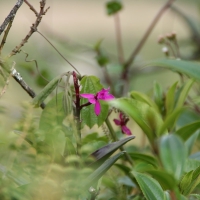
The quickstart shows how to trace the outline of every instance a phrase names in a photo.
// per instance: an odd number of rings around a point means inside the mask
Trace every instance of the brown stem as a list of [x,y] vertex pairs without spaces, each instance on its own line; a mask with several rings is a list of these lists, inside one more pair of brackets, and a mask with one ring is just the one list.
[[23,0],[18,0],[16,4],[10,12],[8,16],[6,17],[4,21],[0,27],[0,36],[1,34],[5,29],[8,24],[12,21],[13,21],[14,17],[15,17],[16,13],[22,4],[23,2]]
[[141,39],[136,47],[132,53],[130,57],[124,65],[124,72],[122,74],[121,78],[124,80],[128,79],[127,78],[129,68],[134,60],[136,56],[139,52],[143,46],[150,34],[161,17],[164,13],[172,4],[175,0],[168,0],[166,4],[161,8],[155,17],[150,25]]
[[124,58],[123,47],[122,42],[121,29],[120,22],[119,13],[117,13],[114,15],[115,25],[115,30],[116,34],[117,46],[118,55],[119,63],[122,64],[124,63]]
[[20,51],[21,47],[25,45],[25,43],[27,43],[29,38],[31,37],[33,33],[37,31],[37,27],[38,27],[42,19],[42,16],[45,15],[49,8],[49,6],[45,11],[44,9],[46,2],[46,0],[42,0],[40,3],[40,11],[35,21],[32,25],[29,32],[26,36],[21,42],[19,45],[14,48],[8,57],[10,57],[14,55]]
[[0,55],[1,53],[1,52],[3,48],[5,43],[6,43],[6,39],[10,30],[10,29],[12,25],[13,19],[9,22],[9,23],[5,31],[3,38],[1,42],[0,49]]
[[73,78],[75,93],[75,115],[77,127],[78,136],[77,143],[77,154],[80,155],[81,145],[81,118],[80,114],[81,109],[80,102],[80,93],[78,81],[77,75],[75,71],[73,71]]
[[24,0],[24,1],[35,14],[37,18],[39,14],[31,4],[26,0]]

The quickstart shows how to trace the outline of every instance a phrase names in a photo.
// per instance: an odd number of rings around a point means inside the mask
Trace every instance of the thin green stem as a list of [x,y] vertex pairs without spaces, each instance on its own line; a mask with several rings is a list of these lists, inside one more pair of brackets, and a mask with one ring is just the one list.
[[[110,132],[111,136],[114,141],[118,141],[117,136],[116,138],[115,132],[108,118],[106,118],[105,122]],[[121,151],[123,151],[126,159],[132,167],[133,163],[133,162],[131,158],[128,154],[124,149],[122,145],[120,148]]]

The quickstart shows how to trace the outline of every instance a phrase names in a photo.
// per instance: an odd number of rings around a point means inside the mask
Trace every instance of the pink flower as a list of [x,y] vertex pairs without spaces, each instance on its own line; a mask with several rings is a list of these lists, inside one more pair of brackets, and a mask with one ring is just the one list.
[[127,135],[132,135],[131,131],[130,130],[126,125],[129,119],[125,118],[121,112],[120,113],[119,117],[120,119],[121,120],[115,119],[114,120],[115,124],[122,127],[121,128],[122,133],[126,134]]
[[101,110],[101,106],[99,100],[103,100],[105,101],[114,99],[114,97],[111,93],[110,95],[109,92],[110,88],[106,89],[103,88],[101,91],[99,91],[96,95],[92,94],[80,94],[81,97],[86,98],[87,98],[90,103],[95,105],[94,109],[95,113],[98,116],[99,115]]

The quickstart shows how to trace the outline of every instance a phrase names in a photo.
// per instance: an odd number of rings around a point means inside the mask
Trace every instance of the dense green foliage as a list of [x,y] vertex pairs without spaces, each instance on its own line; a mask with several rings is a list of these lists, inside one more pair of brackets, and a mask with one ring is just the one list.
[[[5,200],[67,200],[71,199],[90,200],[98,199],[121,200],[195,200],[200,199],[200,137],[199,133],[200,123],[200,107],[199,103],[200,85],[200,63],[193,60],[185,60],[180,55],[177,45],[176,34],[172,34],[162,38],[162,44],[175,44],[174,50],[178,54],[164,58],[146,62],[145,69],[153,67],[157,69],[164,68],[178,74],[180,78],[175,82],[169,81],[168,88],[164,88],[157,82],[152,83],[152,90],[148,94],[137,91],[131,91],[127,83],[132,82],[129,74],[134,66],[134,56],[125,61],[119,59],[114,61],[103,50],[99,41],[92,50],[96,53],[96,62],[106,74],[108,83],[102,83],[98,77],[87,75],[83,76],[75,69],[54,78],[47,84],[37,84],[42,87],[42,91],[34,97],[32,103],[24,103],[23,108],[23,116],[10,131],[5,132],[3,126],[0,132],[0,199]],[[10,61],[0,56],[0,70],[5,86],[12,70]],[[107,14],[111,17],[115,17],[123,8],[122,1],[113,0],[106,3]],[[117,78],[107,71],[107,67],[117,62],[121,69]],[[134,135],[134,128],[137,124],[141,133],[142,143]],[[38,106],[44,108],[40,114]],[[41,106],[45,100],[46,105]]]

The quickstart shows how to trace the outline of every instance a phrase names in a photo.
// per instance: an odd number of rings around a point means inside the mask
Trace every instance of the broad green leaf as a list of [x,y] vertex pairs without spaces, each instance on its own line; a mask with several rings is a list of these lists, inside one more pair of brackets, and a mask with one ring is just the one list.
[[151,107],[147,104],[143,102],[138,101],[133,99],[127,98],[120,98],[109,102],[109,106],[110,105],[121,110],[132,118],[141,128],[147,136],[150,142],[152,143],[155,138],[155,134],[156,135],[158,130],[163,123],[162,119],[160,115],[155,109]]
[[153,178],[157,180],[161,186],[162,186],[163,190],[174,190],[175,186],[176,188],[177,183],[173,176],[165,171],[161,170],[157,170],[157,169],[155,170],[152,169],[145,171],[150,174]]
[[125,153],[121,152],[117,154],[107,160],[99,167],[91,174],[86,178],[85,182],[85,186],[88,187],[89,187],[96,183],[99,179],[100,178],[104,175],[109,168],[124,154]]
[[51,92],[55,89],[59,82],[61,78],[61,76],[57,76],[46,85],[39,94],[34,97],[33,102],[32,102],[35,107],[39,107],[44,100],[48,97]]
[[175,103],[175,92],[177,85],[178,82],[175,82],[169,89],[166,95],[165,103],[166,115],[167,116],[173,111]]
[[158,107],[155,103],[150,97],[143,93],[137,91],[133,91],[129,94],[130,96],[130,97],[139,101],[141,101],[145,103],[154,108],[155,108],[155,110],[159,111]]
[[158,135],[163,135],[166,131],[167,128],[170,132],[173,129],[176,122],[179,116],[185,109],[186,108],[177,108],[177,109],[172,112],[172,113],[168,115],[166,119],[165,118],[164,122],[158,131]]
[[108,15],[112,15],[116,13],[122,9],[122,5],[120,1],[114,0],[110,1],[106,4],[107,9],[107,13]]
[[56,127],[61,126],[62,126],[62,123],[65,117],[65,115],[63,107],[63,93],[59,93],[59,94],[53,97],[48,103],[43,111],[41,115],[40,120],[39,126],[40,130],[47,132],[50,131]]
[[[89,126],[91,128],[96,124],[99,126],[101,126],[107,117],[109,108],[107,104],[102,101],[100,101],[101,107],[101,112],[99,116],[96,116],[96,115],[94,111],[94,105],[92,104],[83,108],[81,111],[81,116],[82,122]],[[87,93],[94,94],[94,95],[102,89],[104,87],[100,84],[100,80],[97,77],[93,76],[84,76],[82,80],[81,81],[81,87],[82,85],[81,93]],[[88,102],[88,100],[84,98],[81,98],[81,104],[84,104]]]
[[119,141],[115,142],[114,142],[103,147],[97,150],[90,155],[95,158],[96,161],[90,165],[91,167],[91,165],[97,167],[101,165],[106,160],[118,149],[129,141],[135,138],[135,136],[131,136],[127,137]]
[[185,141],[197,131],[200,127],[200,121],[196,121],[196,122],[191,123],[184,126],[177,130],[176,133],[180,137]]
[[154,157],[146,154],[135,152],[131,153],[129,153],[129,154],[133,160],[139,160],[144,161],[155,166],[155,167],[158,166],[158,160]]
[[167,59],[160,59],[158,60],[153,61],[150,63],[146,65],[151,66],[153,66],[164,67],[178,72],[186,75],[199,81],[200,81],[200,64],[197,62],[188,61]]
[[164,199],[164,195],[165,196],[164,192],[159,184],[156,180],[145,174],[140,173],[136,172],[132,172],[138,183],[140,187],[140,188],[147,200],[151,200]]
[[135,171],[142,173],[147,172],[149,170],[154,170],[156,167],[151,164],[149,164],[145,162],[136,162],[134,168]]
[[194,80],[190,79],[184,84],[184,85],[179,95],[178,99],[176,103],[176,108],[181,108],[184,104],[186,98],[188,94],[190,89],[192,86],[194,82]]
[[163,136],[161,139],[159,146],[160,157],[163,165],[167,172],[168,172],[173,175],[178,180],[179,180],[183,172],[186,159],[187,155],[187,151],[182,140],[177,136],[173,134],[169,134],[171,135]]

